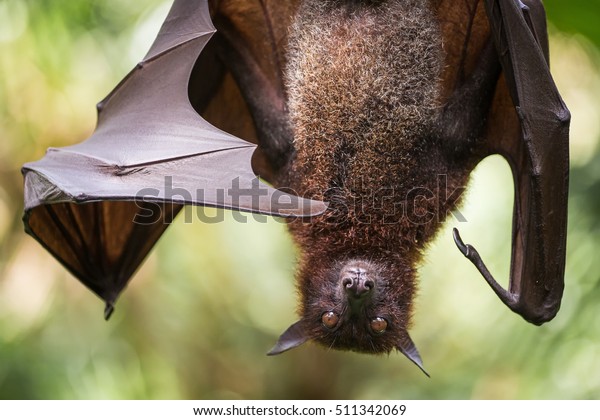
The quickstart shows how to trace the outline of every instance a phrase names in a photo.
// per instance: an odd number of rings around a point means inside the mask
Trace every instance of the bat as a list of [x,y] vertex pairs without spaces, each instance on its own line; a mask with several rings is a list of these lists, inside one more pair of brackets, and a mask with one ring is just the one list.
[[[418,265],[427,246],[451,211],[457,208],[472,169],[486,156],[499,153],[509,162],[515,182],[511,271],[508,291],[498,285],[473,246],[464,244],[456,228],[453,235],[460,252],[474,264],[504,304],[537,326],[552,319],[559,309],[564,285],[568,180],[568,131],[570,116],[550,75],[545,17],[541,1],[499,0],[400,0],[176,1],[147,58],[100,105],[98,128],[90,140],[65,150],[93,166],[94,186],[91,179],[75,193],[65,188],[77,180],[75,173],[57,176],[82,164],[54,150],[40,162],[24,166],[26,191],[25,228],[107,303],[108,316],[119,293],[182,204],[196,204],[290,216],[288,227],[300,251],[296,280],[300,296],[299,320],[283,333],[269,354],[279,354],[311,340],[330,348],[371,353],[399,351],[426,373],[419,353],[409,334]],[[232,180],[244,173],[245,191],[254,185],[250,166],[279,190],[255,188],[243,204],[216,191],[231,191]],[[201,178],[210,198],[173,199],[173,191],[196,186]],[[148,211],[152,204],[162,223],[131,223],[132,218]],[[283,194],[294,206],[273,205],[273,194]],[[160,190],[140,205],[140,189]],[[161,189],[156,184],[167,175],[178,183]],[[191,153],[182,145],[188,138],[197,140]],[[124,137],[135,137],[134,147],[123,145]],[[205,34],[190,41],[185,38],[190,32]],[[255,141],[257,149],[232,135]],[[93,143],[94,156],[81,152]],[[217,146],[213,139],[216,133],[225,137]],[[131,115],[151,116],[150,123]],[[225,153],[233,155],[225,162],[219,157]],[[208,43],[213,23],[217,31]],[[121,193],[123,182],[133,184]]]

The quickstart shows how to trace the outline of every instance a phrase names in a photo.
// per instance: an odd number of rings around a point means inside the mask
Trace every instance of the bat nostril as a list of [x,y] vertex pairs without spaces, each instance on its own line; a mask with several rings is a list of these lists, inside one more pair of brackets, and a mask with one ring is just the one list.
[[343,287],[347,288],[351,288],[353,285],[353,280],[350,278],[347,277],[343,279],[342,283]]
[[359,281],[354,290],[357,297],[365,297],[371,294],[371,292],[374,286],[374,281],[369,279],[370,280]]

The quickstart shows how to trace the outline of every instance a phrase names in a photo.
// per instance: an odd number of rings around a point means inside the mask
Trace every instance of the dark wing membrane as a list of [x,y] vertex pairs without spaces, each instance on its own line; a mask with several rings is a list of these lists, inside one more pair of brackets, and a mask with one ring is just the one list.
[[[230,133],[237,133],[246,139],[254,139],[259,146],[255,158],[255,170],[265,178],[271,180],[276,179],[279,172],[289,160],[293,152],[292,135],[287,109],[287,103],[283,77],[286,55],[288,29],[300,0],[209,0],[214,23],[218,31],[210,45],[214,50],[216,59],[223,63],[226,72],[218,91],[211,99],[209,106],[203,115],[212,123]],[[218,111],[223,103],[238,105],[229,116]]]

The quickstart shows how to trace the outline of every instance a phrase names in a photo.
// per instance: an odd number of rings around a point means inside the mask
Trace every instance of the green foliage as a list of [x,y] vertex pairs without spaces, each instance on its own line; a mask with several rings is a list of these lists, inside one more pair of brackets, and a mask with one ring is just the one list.
[[[76,143],[89,135],[95,124],[95,105],[146,52],[167,10],[165,0],[146,0],[128,3],[116,0],[0,0],[0,227],[0,398],[391,398],[597,398],[600,393],[600,321],[596,309],[600,300],[600,220],[600,155],[598,151],[600,106],[599,21],[600,5],[595,1],[545,1],[552,27],[552,67],[563,96],[573,112],[571,192],[566,287],[562,308],[555,321],[538,328],[525,323],[501,304],[468,261],[455,248],[450,235],[452,220],[430,250],[420,271],[421,287],[412,335],[433,378],[428,380],[400,354],[378,357],[328,351],[310,344],[272,359],[264,355],[284,329],[295,320],[295,296],[293,282],[294,250],[281,221],[237,223],[229,213],[222,224],[201,224],[188,207],[189,224],[180,216],[133,279],[108,324],[102,318],[102,303],[61,268],[40,246],[22,232],[22,181],[19,169],[24,162],[39,159],[47,147]],[[467,241],[475,244],[497,278],[508,278],[512,191],[509,168],[500,158],[489,158],[478,168],[462,213],[469,223],[456,223]]]
[[578,34],[586,37],[600,47],[600,25],[597,24],[600,22],[600,2],[597,0],[573,0],[565,1],[552,0],[544,2],[549,17],[558,30],[573,34]]

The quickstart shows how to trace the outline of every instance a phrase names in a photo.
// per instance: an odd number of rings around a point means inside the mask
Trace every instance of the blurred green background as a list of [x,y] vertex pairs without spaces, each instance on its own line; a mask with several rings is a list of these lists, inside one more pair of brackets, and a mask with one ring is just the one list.
[[[454,248],[449,223],[432,246],[420,271],[421,285],[412,335],[433,378],[427,379],[400,354],[381,357],[326,351],[311,344],[272,359],[264,356],[279,334],[295,320],[294,249],[281,222],[238,224],[228,214],[223,224],[183,223],[181,216],[167,232],[121,298],[111,322],[103,321],[103,303],[74,279],[33,240],[22,232],[22,163],[43,157],[46,147],[73,144],[89,136],[95,124],[95,103],[107,94],[147,50],[171,3],[165,0],[126,2],[117,0],[0,0],[0,399],[43,399],[316,398],[420,399],[425,398],[598,398],[600,394],[600,152],[600,2],[546,0],[550,23],[553,74],[572,113],[572,159],[566,287],[562,308],[556,319],[540,328],[529,325],[502,305],[472,265]],[[488,158],[477,170],[463,212],[468,222],[459,224],[464,240],[475,244],[497,279],[508,277],[513,187],[508,167],[500,158]]]

